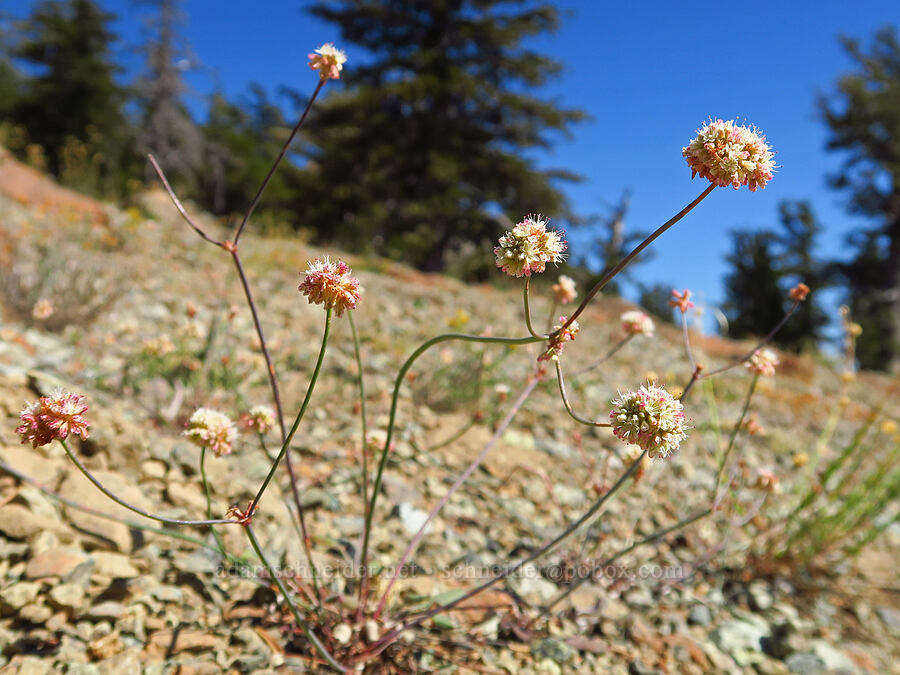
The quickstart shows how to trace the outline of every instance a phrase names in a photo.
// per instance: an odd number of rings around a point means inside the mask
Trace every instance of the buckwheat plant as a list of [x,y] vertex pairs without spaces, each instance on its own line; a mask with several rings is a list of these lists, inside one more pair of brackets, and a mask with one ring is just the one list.
[[[201,406],[191,417],[183,435],[200,448],[200,477],[207,496],[206,519],[176,520],[140,509],[115,495],[88,471],[66,442],[71,435],[88,438],[87,406],[82,394],[57,392],[28,405],[22,412],[18,435],[36,447],[58,441],[81,472],[104,494],[139,515],[168,525],[210,528],[223,558],[235,560],[216,530],[224,526],[241,528],[307,641],[313,657],[338,673],[364,669],[370,662],[389,672],[392,646],[431,618],[450,611],[554,550],[575,533],[587,529],[612,498],[641,473],[646,461],[673,462],[690,436],[688,394],[697,382],[745,363],[752,377],[743,412],[721,457],[715,486],[711,486],[709,507],[616,552],[607,563],[715,512],[725,498],[727,463],[738,429],[742,428],[758,378],[771,376],[779,359],[765,346],[809,292],[801,284],[791,294],[793,305],[781,323],[743,358],[717,370],[705,371],[692,354],[687,316],[692,307],[690,291],[673,292],[672,304],[680,310],[691,377],[682,387],[647,381],[623,382],[594,416],[576,412],[568,396],[564,374],[565,347],[591,328],[581,316],[601,290],[645,249],[699,205],[717,187],[761,189],[773,178],[773,154],[759,130],[733,121],[710,120],[681,151],[693,174],[709,181],[700,194],[607,271],[583,296],[579,305],[555,321],[557,305],[573,303],[577,295],[574,281],[562,275],[552,289],[552,304],[544,333],[535,330],[530,307],[530,279],[565,259],[566,238],[543,215],[528,214],[500,238],[493,252],[497,268],[513,280],[522,279],[525,329],[520,337],[451,332],[433,337],[416,348],[400,366],[389,395],[390,404],[384,429],[368,429],[362,361],[353,313],[366,296],[346,262],[325,256],[309,262],[299,284],[299,294],[322,309],[321,342],[303,400],[289,425],[283,408],[278,377],[240,254],[240,240],[266,188],[324,85],[340,77],[347,56],[329,43],[309,54],[309,67],[318,74],[318,82],[302,114],[229,240],[216,240],[197,224],[170,186],[156,159],[148,158],[180,215],[198,236],[230,257],[244,293],[265,364],[273,408],[256,404],[240,416],[241,428],[255,435],[272,461],[267,474],[246,507],[232,506],[222,518],[214,518],[205,468],[207,450],[225,462],[237,442],[237,427],[226,413]],[[510,561],[493,576],[445,601],[409,609],[392,593],[401,570],[405,569],[434,518],[487,458],[528,398],[553,372],[563,410],[581,425],[605,429],[622,444],[623,471],[613,480],[595,482],[595,499],[582,515],[521,558]],[[515,396],[506,385],[497,389],[496,404],[509,406],[487,443],[431,509],[393,566],[372,565],[374,523],[387,515],[378,505],[398,425],[398,402],[413,365],[434,346],[451,342],[478,343],[487,348],[538,345],[526,386]],[[301,427],[322,369],[333,322],[347,316],[357,363],[362,442],[359,488],[364,518],[356,557],[358,572],[341,594],[320,585],[302,496],[303,488],[292,459],[292,442]],[[285,468],[294,511],[311,574],[310,580],[280,576],[264,553],[253,524],[268,487]],[[651,340],[656,326],[645,313],[635,310],[624,312],[615,330],[620,336],[601,357],[572,376],[599,368],[634,339]],[[590,575],[575,574],[559,596],[540,609],[545,613],[581,584],[591,580]],[[268,453],[265,437],[277,432],[281,441],[276,453]],[[773,486],[774,478],[761,477],[762,485]]]

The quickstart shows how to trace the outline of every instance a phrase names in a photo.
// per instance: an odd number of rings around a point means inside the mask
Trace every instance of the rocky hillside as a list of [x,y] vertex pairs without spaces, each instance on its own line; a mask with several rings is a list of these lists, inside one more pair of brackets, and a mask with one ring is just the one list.
[[[197,406],[217,408],[236,418],[254,404],[271,403],[264,364],[230,256],[202,241],[182,222],[162,191],[148,193],[135,208],[121,210],[61,191],[34,174],[12,187],[3,177],[19,167],[6,157],[0,170],[0,270],[3,318],[0,328],[0,611],[0,673],[121,673],[318,672],[282,604],[265,581],[226,574],[204,528],[183,528],[192,542],[141,528],[154,525],[104,499],[54,445],[33,450],[14,434],[22,404],[59,386],[87,395],[91,437],[73,448],[111,490],[146,509],[174,518],[206,517],[196,449],[180,433]],[[560,602],[547,618],[537,610],[565,590],[567,563],[600,560],[710,505],[719,456],[740,413],[751,377],[740,367],[695,390],[685,406],[693,430],[675,458],[646,463],[638,479],[612,501],[588,529],[466,609],[415,630],[394,654],[396,672],[623,673],[887,673],[896,671],[900,650],[900,530],[894,524],[851,561],[821,555],[807,565],[772,561],[782,522],[814,476],[878,410],[882,448],[898,442],[888,422],[900,419],[895,380],[865,373],[848,384],[815,358],[783,356],[777,376],[762,382],[750,408],[766,433],[738,433],[729,466],[735,494],[714,513],[653,544],[639,547]],[[527,554],[581,515],[622,470],[628,450],[606,429],[581,426],[566,415],[551,373],[532,395],[485,462],[436,519],[413,558],[419,572],[399,582],[390,609],[398,613],[479,581],[447,570],[483,570]],[[394,564],[426,514],[485,443],[534,370],[538,345],[515,349],[445,342],[417,362],[401,391],[397,441],[388,466],[372,538],[376,561]],[[369,429],[384,430],[396,370],[420,341],[447,330],[496,335],[524,335],[520,285],[509,279],[474,287],[392,263],[347,257],[366,291],[354,317],[360,335]],[[357,368],[347,317],[335,321],[319,385],[293,446],[318,563],[334,567],[353,563],[363,520],[360,477],[362,447]],[[289,419],[303,398],[319,346],[324,313],[298,294],[299,272],[320,252],[291,237],[262,237],[250,229],[241,243],[243,261],[259,304]],[[655,338],[635,338],[602,366],[568,382],[572,404],[585,417],[605,418],[616,393],[650,381],[683,387],[690,375],[678,326],[658,325]],[[215,516],[252,498],[270,464],[255,437],[243,434],[233,455],[207,461]],[[266,551],[283,566],[301,565],[305,556],[288,514],[288,477],[279,474],[254,521]],[[616,298],[600,298],[581,320],[582,331],[562,361],[573,374],[622,339],[618,316],[629,307]],[[741,355],[750,345],[693,335],[696,357],[711,369]],[[238,527],[220,529],[229,552],[251,562],[254,557]],[[531,307],[540,326],[551,311],[547,293],[537,292]],[[753,490],[759,474],[770,469],[780,481],[776,492]],[[219,223],[200,217],[204,227],[224,238]],[[346,581],[337,574],[328,583],[339,596]],[[829,415],[836,405],[842,411],[829,431]]]

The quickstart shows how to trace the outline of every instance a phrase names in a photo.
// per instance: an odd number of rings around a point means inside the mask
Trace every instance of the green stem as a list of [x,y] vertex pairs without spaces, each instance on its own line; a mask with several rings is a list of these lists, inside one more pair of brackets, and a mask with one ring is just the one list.
[[347,668],[338,663],[326,648],[301,615],[299,610],[280,577],[274,570],[264,554],[251,525],[247,524],[245,530],[252,547],[272,578],[288,605],[294,618],[306,637],[313,645],[322,658],[331,666],[340,672],[349,672]]
[[[205,462],[207,447],[203,446],[201,450],[200,461],[200,467],[201,479],[205,494],[207,510],[207,518],[212,520],[212,500],[210,487],[207,478],[205,468]],[[219,534],[216,530],[214,526],[210,526],[210,530],[216,542],[218,548],[223,557],[227,557],[225,546]]]
[[528,331],[531,336],[537,339],[545,340],[547,336],[541,336],[534,330],[531,317],[529,298],[530,276],[525,278],[525,283],[523,289],[523,297],[524,307],[526,326]]
[[156,515],[143,510],[125,501],[106,488],[81,462],[70,450],[63,439],[58,439],[70,459],[87,479],[104,494],[116,503],[133,512],[144,517],[161,522],[180,525],[202,525],[225,524],[240,524],[235,520],[226,519],[188,520],[172,519]]
[[[193,544],[212,551],[217,550],[205,541],[168,528],[158,528],[89,507],[59,494],[27,475],[21,472],[4,462],[0,461],[0,470],[13,476],[17,479],[34,487],[49,497],[71,508],[108,520],[124,524],[131,528],[166,536]],[[226,553],[227,560],[237,566],[246,564],[236,556]]]
[[306,394],[293,424],[283,443],[279,453],[272,465],[269,472],[254,499],[251,506],[248,510],[251,515],[256,509],[265,491],[272,479],[293,438],[306,411],[318,378],[324,358],[330,330],[333,309],[329,308],[326,312],[326,317],[321,346],[315,367],[308,386]]
[[[430,348],[438,344],[452,340],[494,344],[523,345],[542,341],[544,338],[526,337],[521,338],[489,337],[452,333],[434,337],[420,345],[407,359],[398,372],[394,384],[385,443],[382,450],[373,485],[364,527],[363,543],[361,551],[361,571],[364,578],[367,574],[367,557],[373,516],[388,456],[396,418],[400,389],[407,373],[417,359]],[[365,578],[360,587],[362,596]]]
[[660,236],[685,216],[713,191],[715,185],[711,184],[694,200],[650,235],[634,249],[614,267],[608,271],[586,295],[582,302],[565,323],[559,330],[561,331],[568,327],[584,310],[596,294],[630,263],[635,257]]

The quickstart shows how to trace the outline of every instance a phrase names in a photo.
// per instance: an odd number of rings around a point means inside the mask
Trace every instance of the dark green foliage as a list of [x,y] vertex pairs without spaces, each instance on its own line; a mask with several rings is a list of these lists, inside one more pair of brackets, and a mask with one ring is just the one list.
[[[110,47],[114,37],[108,26],[114,15],[102,11],[92,0],[66,0],[62,2],[44,1],[20,27],[21,37],[12,54],[36,73],[26,80],[21,98],[14,110],[13,119],[25,125],[30,141],[43,145],[50,171],[59,175],[66,169],[76,172],[73,160],[88,163],[86,170],[96,170],[104,176],[124,176],[126,166],[135,160],[129,126],[123,111],[127,92],[114,80],[117,68],[110,59]],[[115,191],[119,186],[106,182],[103,191]]]
[[856,252],[853,259],[837,265],[848,286],[848,301],[854,320],[861,324],[864,330],[857,343],[857,354],[861,367],[885,370],[900,367],[900,50],[896,30],[887,28],[876,34],[870,52],[864,52],[857,41],[845,39],[844,45],[858,65],[858,72],[839,79],[835,97],[820,99],[819,108],[831,132],[828,149],[843,151],[847,158],[840,174],[831,177],[832,186],[849,194],[849,211],[873,218],[874,224],[869,230],[854,233],[848,240]]
[[732,233],[733,250],[728,259],[732,270],[726,279],[727,298],[725,307],[729,320],[729,335],[736,338],[765,335],[782,319],[791,302],[788,297],[788,290],[799,282],[806,283],[813,292],[775,337],[775,342],[783,348],[797,350],[814,347],[828,319],[818,305],[816,291],[824,287],[824,273],[821,264],[815,261],[813,253],[816,238],[821,229],[807,202],[784,202],[780,205],[781,225],[779,231],[736,231]]
[[326,238],[335,238],[345,246],[387,254],[425,269],[441,269],[445,264],[445,254],[470,241],[486,250],[511,222],[530,212],[540,212],[558,221],[567,215],[567,201],[553,183],[558,179],[573,180],[571,173],[536,170],[522,150],[550,145],[550,132],[562,132],[585,115],[536,99],[525,91],[539,87],[560,70],[557,63],[521,46],[522,39],[557,28],[557,10],[551,5],[520,1],[517,8],[495,0],[341,0],[315,3],[311,13],[340,25],[344,40],[364,46],[374,58],[346,65],[346,91],[329,95],[310,125],[311,163],[299,186],[301,221]]

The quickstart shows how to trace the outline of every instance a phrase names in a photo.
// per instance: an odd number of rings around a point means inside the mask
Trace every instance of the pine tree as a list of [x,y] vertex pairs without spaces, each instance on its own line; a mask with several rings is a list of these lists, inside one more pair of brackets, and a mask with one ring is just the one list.
[[[137,80],[134,87],[141,112],[137,138],[140,154],[153,153],[171,181],[180,187],[180,191],[190,194],[196,190],[197,173],[203,168],[205,140],[202,133],[191,117],[182,100],[186,87],[183,81],[180,64],[189,60],[188,48],[179,41],[178,29],[184,18],[178,0],[142,0],[146,4],[152,5],[156,12],[150,24],[151,37],[142,48],[148,65],[145,74]],[[148,164],[147,178],[151,178],[151,170]]]
[[729,319],[729,335],[736,338],[764,335],[781,320],[789,306],[788,290],[799,282],[805,283],[813,292],[806,301],[800,304],[791,320],[779,331],[774,340],[780,347],[797,351],[816,347],[828,319],[819,304],[817,292],[826,286],[826,266],[815,258],[814,251],[818,234],[822,229],[808,203],[801,201],[786,201],[779,204],[780,226],[779,230],[739,231],[732,232],[732,252],[727,259],[731,266],[731,272],[726,278],[726,313]]
[[514,9],[503,9],[511,3],[494,0],[340,0],[313,4],[312,14],[339,24],[344,40],[361,45],[373,56],[345,68],[346,91],[330,95],[310,125],[311,163],[301,182],[297,208],[302,220],[325,237],[335,237],[346,245],[388,254],[428,270],[441,269],[447,252],[466,243],[488,246],[511,222],[530,212],[541,212],[558,222],[567,215],[567,201],[554,182],[576,178],[568,172],[537,170],[522,151],[550,145],[553,132],[562,132],[585,115],[534,98],[530,93],[559,72],[559,64],[521,45],[522,39],[556,29],[559,17],[553,5],[522,1]]
[[77,141],[90,153],[92,161],[102,160],[104,172],[121,174],[126,163],[132,158],[130,131],[123,109],[126,92],[115,80],[117,69],[110,56],[110,47],[115,38],[109,26],[115,15],[102,11],[92,0],[68,0],[57,2],[47,0],[38,5],[20,27],[22,39],[14,50],[14,56],[39,69],[26,81],[22,99],[15,109],[14,118],[26,126],[30,140],[44,146],[50,171],[59,174],[68,142]]
[[844,39],[845,48],[857,63],[859,72],[840,78],[834,98],[821,98],[819,108],[831,133],[828,149],[844,152],[847,158],[841,172],[831,178],[832,186],[849,194],[849,211],[872,218],[875,224],[866,231],[852,233],[847,242],[856,250],[853,260],[838,265],[847,285],[849,306],[854,320],[861,324],[864,330],[857,343],[857,356],[862,367],[883,370],[900,370],[900,47],[895,30],[886,28],[877,33],[869,53],[864,52],[857,41]]

